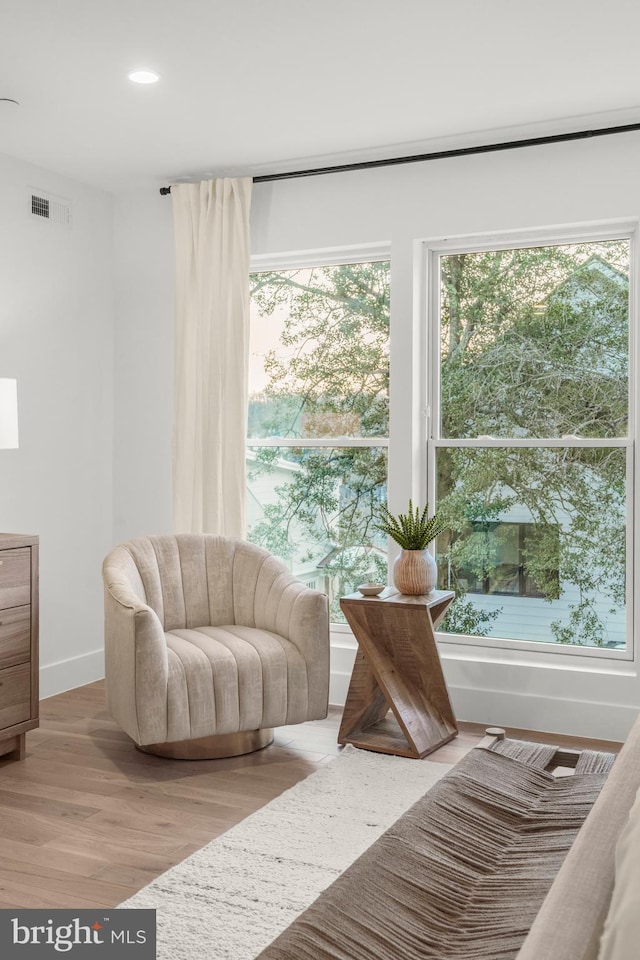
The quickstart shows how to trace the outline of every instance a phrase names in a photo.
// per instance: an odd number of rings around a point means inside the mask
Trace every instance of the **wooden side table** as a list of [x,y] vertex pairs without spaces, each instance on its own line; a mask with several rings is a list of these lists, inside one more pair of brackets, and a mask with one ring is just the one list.
[[[340,606],[359,644],[338,737],[339,744],[349,743],[368,750],[420,759],[455,737],[458,732],[433,632],[456,596],[452,591],[435,591],[425,596],[405,596],[388,587],[379,597],[363,597],[357,593],[341,598]],[[394,719],[387,716],[391,709]]]

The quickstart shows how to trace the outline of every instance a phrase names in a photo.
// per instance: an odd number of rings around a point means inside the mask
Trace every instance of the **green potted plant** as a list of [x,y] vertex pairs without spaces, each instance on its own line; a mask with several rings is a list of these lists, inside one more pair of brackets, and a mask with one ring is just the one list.
[[447,523],[441,515],[428,516],[428,503],[421,512],[409,499],[408,512],[393,516],[386,505],[381,505],[379,518],[378,529],[387,534],[402,548],[393,565],[393,580],[396,587],[403,595],[421,595],[430,593],[435,587],[437,580],[437,568],[435,560],[427,548],[430,543],[447,528]]

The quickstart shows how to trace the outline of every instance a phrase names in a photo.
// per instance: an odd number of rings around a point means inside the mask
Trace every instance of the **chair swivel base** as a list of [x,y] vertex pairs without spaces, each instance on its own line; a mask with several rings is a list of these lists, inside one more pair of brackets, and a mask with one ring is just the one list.
[[215,759],[238,756],[264,748],[273,741],[274,733],[273,728],[262,729],[198,738],[187,740],[140,745],[136,744],[137,749],[143,752],[173,759],[198,760],[203,759]]

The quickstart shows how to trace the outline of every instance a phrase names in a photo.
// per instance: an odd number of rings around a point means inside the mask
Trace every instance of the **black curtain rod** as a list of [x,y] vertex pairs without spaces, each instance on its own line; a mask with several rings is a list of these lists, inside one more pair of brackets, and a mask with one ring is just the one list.
[[[610,127],[510,141],[444,150],[408,156],[359,162],[287,172],[263,175],[253,177],[253,183],[260,183],[322,175],[349,171],[362,170],[411,163],[496,152],[507,150],[586,139],[602,136],[640,131],[640,122]],[[160,187],[160,194],[164,196],[170,194],[171,187]]]

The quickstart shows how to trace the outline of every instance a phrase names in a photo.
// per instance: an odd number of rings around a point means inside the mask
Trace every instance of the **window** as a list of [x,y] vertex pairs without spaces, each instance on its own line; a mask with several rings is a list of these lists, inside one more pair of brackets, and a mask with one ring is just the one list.
[[[464,540],[467,548],[466,566],[454,567],[451,562],[440,570],[439,589],[456,589],[464,593],[493,594],[556,599],[559,595],[559,526],[544,524],[474,521],[465,532]],[[541,554],[550,559],[544,574],[544,581],[538,585],[535,561]]]
[[251,317],[247,462],[248,484],[248,538],[280,557],[300,580],[324,590],[329,595],[332,621],[344,622],[338,599],[366,580],[387,581],[387,539],[374,527],[379,504],[386,501],[389,393],[389,260],[378,260],[259,272],[251,275]]
[[450,529],[436,544],[441,583],[455,589],[457,596],[443,629],[450,634],[621,649],[626,646],[631,555],[627,548],[632,513],[633,461],[629,422],[629,298],[630,234],[618,236],[527,246],[446,249],[433,255],[432,274],[437,295],[434,313],[432,384],[432,427],[429,445],[431,501],[448,516]]

